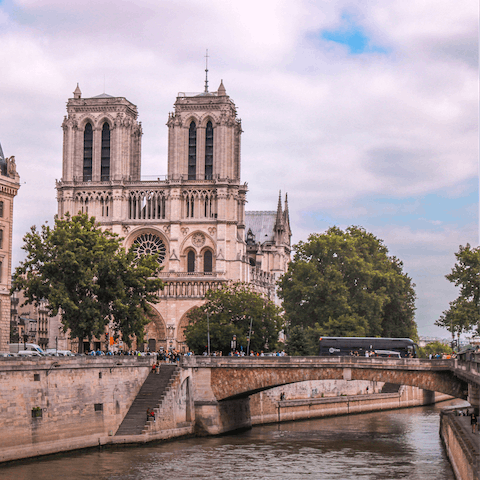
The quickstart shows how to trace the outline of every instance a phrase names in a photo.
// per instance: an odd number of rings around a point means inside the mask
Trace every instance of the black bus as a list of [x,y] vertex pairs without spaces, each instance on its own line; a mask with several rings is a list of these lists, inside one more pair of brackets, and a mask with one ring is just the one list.
[[356,356],[406,358],[417,358],[416,344],[410,339],[406,338],[386,338],[364,337],[320,337],[319,342],[319,356]]

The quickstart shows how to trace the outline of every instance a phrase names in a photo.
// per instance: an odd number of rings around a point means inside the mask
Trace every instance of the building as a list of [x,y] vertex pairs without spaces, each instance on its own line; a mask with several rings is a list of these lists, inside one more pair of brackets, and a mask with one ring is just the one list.
[[38,344],[42,349],[53,348],[57,348],[61,350],[65,350],[69,348],[68,341],[68,335],[63,331],[63,327],[61,323],[61,315],[51,317],[48,312],[46,300],[41,300],[38,305],[30,304],[23,305],[25,301],[25,297],[22,291],[14,291],[11,297],[11,326],[14,333],[12,343],[25,342]]
[[96,217],[102,227],[120,235],[127,249],[135,244],[138,254],[158,253],[163,269],[160,275],[165,283],[160,302],[154,306],[153,320],[146,329],[149,349],[174,348],[183,352],[187,349],[183,332],[188,323],[187,312],[203,302],[206,291],[229,281],[249,282],[259,291],[275,299],[275,281],[286,270],[290,255],[290,230],[287,199],[283,207],[280,198],[276,212],[245,212],[247,185],[241,182],[241,121],[238,117],[235,105],[221,81],[218,91],[192,94],[178,93],[173,112],[168,115],[168,172],[166,176],[156,176],[154,180],[141,180],[141,125],[138,121],[137,107],[126,99],[103,94],[92,98],[83,98],[78,86],[67,104],[67,115],[63,121],[63,176],[57,183],[58,215],[82,212]]
[[16,170],[15,157],[5,158],[0,144],[0,352],[4,351],[8,351],[8,344],[10,336],[10,318],[11,302],[10,298],[12,255],[13,210],[14,200],[20,186],[20,178]]

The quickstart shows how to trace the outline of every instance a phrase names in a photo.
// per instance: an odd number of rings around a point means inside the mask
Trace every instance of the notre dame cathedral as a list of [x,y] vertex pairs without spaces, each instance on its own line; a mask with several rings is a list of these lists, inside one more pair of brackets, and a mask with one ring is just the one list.
[[284,201],[279,197],[276,211],[245,211],[247,185],[241,183],[241,123],[234,104],[221,81],[217,91],[194,94],[178,93],[173,112],[168,115],[168,173],[153,180],[141,180],[141,144],[142,130],[136,106],[126,99],[103,94],[84,99],[78,86],[67,104],[67,114],[63,123],[63,169],[61,181],[57,181],[58,215],[84,213],[94,216],[102,227],[120,235],[127,249],[135,244],[138,255],[157,253],[163,269],[159,274],[165,283],[160,302],[153,306],[155,313],[147,328],[146,339],[151,350],[168,349],[187,350],[183,330],[188,323],[187,312],[203,302],[205,292],[229,281],[249,282],[258,291],[276,301],[275,285],[279,276],[285,272],[290,258],[291,240],[287,196]]

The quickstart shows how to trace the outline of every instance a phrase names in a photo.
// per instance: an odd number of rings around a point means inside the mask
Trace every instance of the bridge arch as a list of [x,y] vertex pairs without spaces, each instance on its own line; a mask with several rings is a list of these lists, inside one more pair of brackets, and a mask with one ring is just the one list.
[[448,361],[434,361],[415,359],[384,359],[339,357],[335,358],[315,357],[264,357],[259,359],[239,358],[203,358],[195,357],[196,368],[202,368],[199,364],[210,370],[210,384],[212,393],[217,401],[248,397],[253,394],[275,387],[308,380],[364,380],[414,386],[422,389],[435,391],[463,399],[467,398],[468,386],[466,382],[455,376]]

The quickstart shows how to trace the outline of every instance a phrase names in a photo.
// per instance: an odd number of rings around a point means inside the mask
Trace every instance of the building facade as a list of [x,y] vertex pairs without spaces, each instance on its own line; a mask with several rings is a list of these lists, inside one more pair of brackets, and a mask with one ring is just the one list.
[[241,139],[242,129],[233,100],[228,96],[222,81],[217,91],[194,94],[178,93],[173,112],[168,115],[168,173],[153,180],[141,180],[141,142],[142,130],[136,106],[124,98],[104,94],[91,98],[82,98],[78,85],[67,105],[67,114],[62,125],[64,133],[62,179],[57,182],[58,216],[83,212],[95,217],[102,227],[120,235],[127,249],[135,245],[139,254],[157,253],[162,266],[161,276],[166,287],[160,292],[161,301],[154,305],[153,320],[146,329],[149,349],[172,348],[182,351],[187,350],[183,330],[188,323],[187,312],[203,302],[206,291],[229,281],[250,282],[257,290],[275,299],[275,283],[279,275],[285,273],[290,255],[290,231],[287,200],[283,208],[281,199],[276,212],[245,212],[247,185],[241,182]]
[[14,199],[20,186],[20,178],[16,170],[15,156],[5,158],[0,144],[0,352],[8,351],[8,344],[10,336],[10,315],[11,305],[10,292],[11,284],[12,250],[13,216]]

